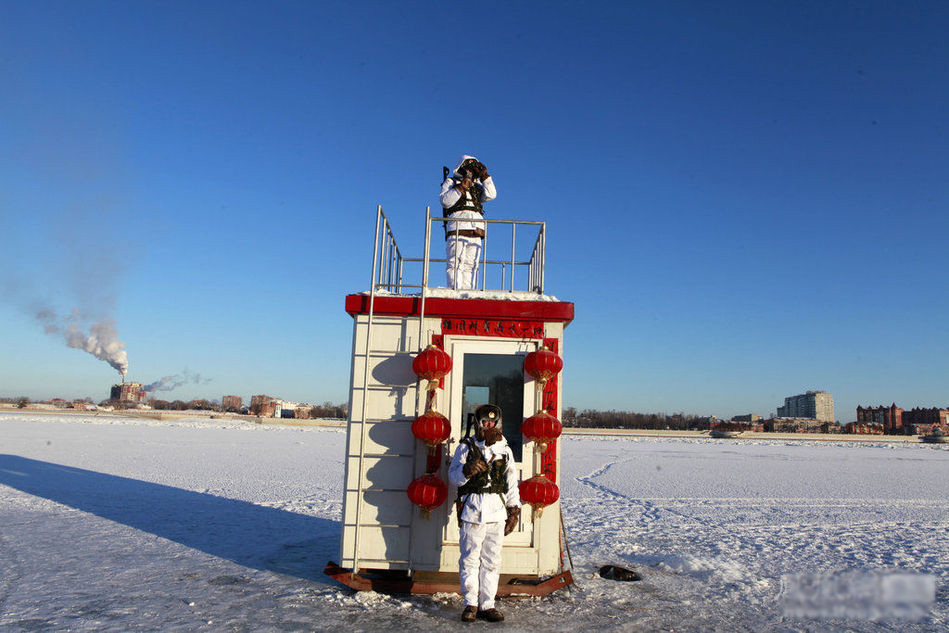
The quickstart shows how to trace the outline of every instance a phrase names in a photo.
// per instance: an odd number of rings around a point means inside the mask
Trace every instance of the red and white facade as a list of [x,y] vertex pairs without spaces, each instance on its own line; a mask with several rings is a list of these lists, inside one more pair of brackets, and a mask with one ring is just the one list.
[[[449,487],[447,500],[429,513],[412,504],[406,492],[413,481],[430,473],[447,482],[447,464],[464,433],[466,416],[475,406],[489,402],[502,407],[505,436],[514,451],[521,482],[540,474],[560,486],[560,439],[550,441],[541,452],[520,431],[521,423],[540,410],[561,419],[562,373],[550,378],[541,388],[523,368],[525,357],[543,346],[564,357],[564,329],[574,317],[574,304],[527,292],[506,294],[469,292],[462,298],[443,296],[423,298],[417,295],[357,294],[346,296],[345,309],[354,319],[351,386],[340,563],[339,570],[404,570],[413,577],[441,578],[447,585],[430,585],[443,592],[457,577],[459,552],[454,487]],[[559,500],[538,514],[525,504],[517,530],[504,540],[501,595],[505,595],[504,575],[544,580],[564,571]],[[450,355],[452,367],[431,396],[412,368],[412,360],[430,344]],[[446,443],[432,451],[411,432],[413,420],[432,408],[450,419],[451,433]]]

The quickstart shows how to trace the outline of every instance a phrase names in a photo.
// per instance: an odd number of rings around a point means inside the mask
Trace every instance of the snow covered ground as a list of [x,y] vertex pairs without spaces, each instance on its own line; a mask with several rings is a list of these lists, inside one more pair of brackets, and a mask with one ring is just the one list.
[[[112,417],[4,414],[0,416],[0,631],[148,631],[467,630],[498,625],[457,623],[460,603],[456,596],[398,597],[352,592],[321,575],[326,561],[337,559],[345,432],[339,429],[260,426],[245,422],[199,419],[160,421]],[[506,631],[572,631],[596,629],[640,631],[945,631],[949,625],[949,449],[945,445],[697,439],[565,437],[562,492],[577,586],[545,598],[502,602]],[[784,617],[780,578],[794,582],[816,572],[835,572],[840,593],[875,574],[913,573],[911,578],[935,581],[935,599],[920,622],[904,618],[823,620]],[[644,576],[641,582],[624,583],[600,579],[594,571],[607,562],[633,567]]]

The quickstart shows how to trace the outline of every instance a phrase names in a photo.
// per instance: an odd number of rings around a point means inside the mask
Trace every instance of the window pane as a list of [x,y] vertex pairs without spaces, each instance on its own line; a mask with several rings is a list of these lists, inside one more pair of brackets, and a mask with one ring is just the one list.
[[523,394],[524,388],[523,367],[524,355],[486,354],[476,354],[468,353],[464,355],[463,378],[463,402],[462,407],[465,424],[469,414],[482,404],[493,404],[501,408],[503,421],[502,431],[517,461],[521,461],[522,453],[522,437],[520,428],[523,421]]

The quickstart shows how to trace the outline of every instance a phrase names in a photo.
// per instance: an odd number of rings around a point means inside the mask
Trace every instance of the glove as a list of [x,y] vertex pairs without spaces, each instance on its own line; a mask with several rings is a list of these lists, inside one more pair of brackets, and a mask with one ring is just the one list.
[[486,471],[488,468],[487,463],[481,459],[477,459],[469,462],[463,467],[463,474],[468,479],[481,473]]
[[485,179],[489,177],[489,175],[486,166],[482,164],[480,164],[480,169],[478,174],[479,178],[482,182],[483,183]]
[[520,507],[507,507],[507,518],[505,523],[504,534],[506,536],[513,532],[517,526],[520,516]]

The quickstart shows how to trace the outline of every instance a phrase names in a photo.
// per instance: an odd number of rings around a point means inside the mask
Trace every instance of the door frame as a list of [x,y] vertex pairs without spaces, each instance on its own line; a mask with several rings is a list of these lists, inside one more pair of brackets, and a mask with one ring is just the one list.
[[[494,354],[526,357],[529,353],[539,349],[541,342],[535,339],[514,339],[445,335],[444,340],[444,349],[452,358],[452,371],[448,374],[446,388],[450,403],[448,415],[452,425],[452,438],[457,438],[451,449],[453,453],[464,432],[464,422],[462,409],[464,376],[464,356],[469,353],[476,354]],[[534,547],[534,526],[529,513],[522,512],[522,518],[514,532],[505,538],[504,547]],[[448,518],[443,535],[443,546],[458,546],[459,531],[454,503],[456,489],[450,485]],[[515,463],[519,481],[525,481],[536,474],[533,443],[522,438],[522,460]],[[536,407],[534,381],[527,376],[524,381],[522,420],[532,415]]]

